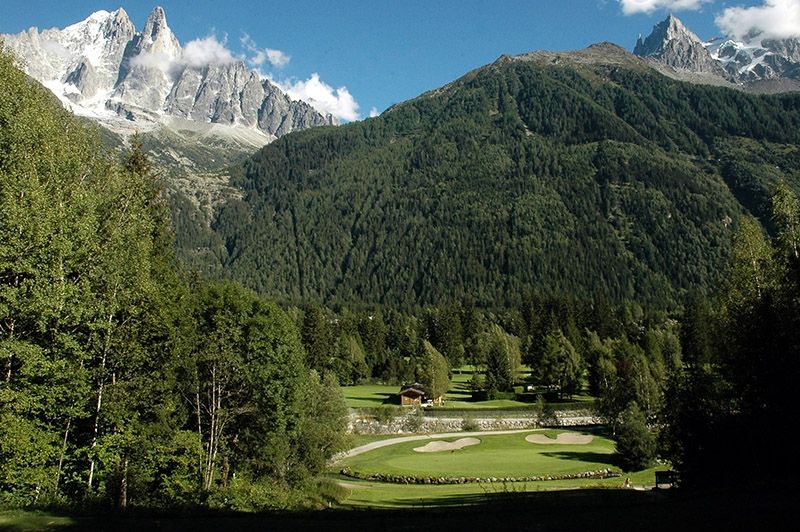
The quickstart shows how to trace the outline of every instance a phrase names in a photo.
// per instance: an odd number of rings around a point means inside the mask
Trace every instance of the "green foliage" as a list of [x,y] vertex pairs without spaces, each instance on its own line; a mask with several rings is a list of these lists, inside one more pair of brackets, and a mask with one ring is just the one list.
[[544,401],[543,396],[538,394],[534,408],[537,426],[551,427],[559,425],[559,420],[552,405]]
[[656,437],[648,428],[644,413],[639,409],[637,403],[633,402],[622,413],[620,426],[616,438],[616,451],[619,457],[621,467],[626,471],[637,471],[648,468],[654,460],[656,451]]
[[579,391],[583,369],[583,361],[580,355],[561,331],[557,329],[545,337],[541,360],[538,361],[537,374],[539,381],[546,385],[553,386],[558,392],[559,396],[571,395]]
[[418,368],[418,379],[425,387],[426,396],[436,401],[440,401],[442,399],[449,388],[450,382],[450,369],[447,361],[441,353],[426,340],[422,344],[422,351],[419,370]]
[[399,412],[396,407],[390,406],[382,406],[370,409],[376,420],[381,424],[388,424],[392,422],[392,421]]
[[[664,453],[677,467],[683,484],[696,486],[722,482],[730,483],[775,482],[793,484],[790,472],[795,470],[797,460],[791,443],[782,439],[772,443],[768,452],[764,452],[761,436],[792,417],[793,389],[800,375],[799,331],[800,265],[794,252],[793,228],[800,222],[795,208],[797,196],[782,185],[777,188],[773,204],[777,238],[767,238],[754,220],[746,219],[740,224],[734,242],[734,252],[722,298],[723,302],[712,339],[718,346],[704,363],[688,364],[672,378],[664,412]],[[745,478],[729,464],[745,457],[749,473]]]
[[471,415],[464,415],[462,419],[461,425],[461,429],[466,432],[470,432],[479,431],[481,427],[475,418]]
[[322,378],[313,370],[305,384],[302,401],[302,419],[296,445],[305,468],[310,475],[317,475],[323,471],[329,459],[337,452],[342,450],[347,441],[346,434],[348,419],[348,410],[342,392],[334,375],[329,373]]
[[[662,308],[675,308],[689,291],[706,290],[723,280],[719,265],[729,259],[732,228],[745,210],[767,220],[770,187],[776,182],[775,165],[785,171],[789,185],[800,182],[797,152],[800,96],[753,96],[725,89],[677,82],[656,74],[622,67],[558,65],[523,60],[499,62],[472,73],[446,87],[396,106],[378,118],[334,128],[320,128],[284,136],[247,161],[237,182],[247,192],[243,200],[227,202],[214,225],[227,250],[226,271],[249,286],[285,301],[386,304],[405,308],[456,301],[470,295],[479,306],[506,307],[527,290],[621,303],[627,299]],[[444,325],[441,336],[428,339],[455,365],[460,355],[458,329]],[[443,307],[434,319],[446,321],[453,313]],[[575,338],[562,326],[565,335],[575,344]]]
[[489,399],[496,399],[498,393],[512,391],[516,378],[517,371],[521,362],[520,342],[518,338],[508,334],[498,325],[494,323],[479,341],[485,368],[484,388]]
[[403,430],[409,432],[416,433],[420,432],[424,424],[424,413],[418,405],[414,405],[406,414],[403,421]]
[[102,149],[97,141],[43,89],[16,68],[11,58],[0,48],[0,232],[0,502],[20,506],[51,504],[154,507],[225,503],[225,493],[231,493],[230,504],[253,508],[279,504],[279,493],[299,497],[333,452],[340,448],[346,410],[335,378],[309,375],[297,326],[274,304],[233,283],[205,284],[196,279],[186,282],[177,268],[166,202],[149,161],[136,137],[120,162]]

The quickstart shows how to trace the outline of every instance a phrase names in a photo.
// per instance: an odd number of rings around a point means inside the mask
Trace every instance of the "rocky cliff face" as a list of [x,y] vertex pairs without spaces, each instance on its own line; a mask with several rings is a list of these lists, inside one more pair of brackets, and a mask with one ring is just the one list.
[[206,123],[254,129],[264,135],[265,142],[289,132],[335,122],[331,115],[322,115],[305,102],[293,101],[268,80],[262,80],[240,60],[202,64],[189,60],[169,26],[163,9],[157,6],[150,14],[142,31],[138,33],[123,8],[112,12],[98,11],[83,21],[63,29],[50,29],[40,32],[36,27],[16,35],[3,36],[6,43],[24,60],[27,73],[45,85],[78,114],[101,120],[105,125],[117,130],[131,129],[124,121],[142,124],[168,123],[171,117]]
[[724,76],[725,72],[716,60],[712,56],[706,48],[700,38],[683,25],[681,21],[670,14],[665,20],[655,26],[651,34],[645,40],[640,36],[634,49],[634,54],[643,57],[656,59],[665,64],[676,69],[707,73]]
[[731,40],[727,40],[719,44],[713,42],[709,47],[713,57],[724,67],[727,76],[731,81],[743,83],[763,80],[800,79],[800,41],[796,39],[766,39],[759,42],[739,42]]
[[710,75],[723,79],[730,83],[746,87],[765,82],[800,80],[800,41],[796,39],[754,39],[748,42],[741,42],[728,39],[704,42],[687,28],[675,16],[671,15],[655,26],[651,34],[644,39],[640,35],[633,53],[659,65],[665,65],[679,72]]

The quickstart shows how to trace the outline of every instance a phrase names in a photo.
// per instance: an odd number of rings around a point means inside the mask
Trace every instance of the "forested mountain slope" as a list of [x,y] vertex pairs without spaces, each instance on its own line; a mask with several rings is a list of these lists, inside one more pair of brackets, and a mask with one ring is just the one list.
[[638,58],[606,43],[573,53],[537,53],[502,58],[446,86],[389,109],[378,118],[334,128],[318,128],[282,137],[247,161],[234,181],[244,190],[243,199],[228,201],[213,225],[227,249],[217,250],[229,275],[258,290],[286,300],[358,301],[404,305],[426,304],[470,294],[481,304],[502,305],[526,290],[670,305],[688,291],[717,284],[729,256],[731,234],[740,216],[748,211],[768,222],[766,208],[773,184],[783,175],[793,185],[800,182],[800,95],[754,96],[727,89],[683,83],[663,77]]

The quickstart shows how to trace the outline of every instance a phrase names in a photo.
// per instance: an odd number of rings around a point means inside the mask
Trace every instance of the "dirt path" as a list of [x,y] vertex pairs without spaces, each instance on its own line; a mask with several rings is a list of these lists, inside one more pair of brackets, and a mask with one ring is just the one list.
[[329,463],[334,464],[342,460],[379,448],[405,442],[460,437],[469,437],[489,435],[499,435],[520,433],[533,432],[544,429],[516,429],[514,430],[492,431],[462,432],[457,432],[406,436],[377,441],[366,444],[335,455],[331,459]]

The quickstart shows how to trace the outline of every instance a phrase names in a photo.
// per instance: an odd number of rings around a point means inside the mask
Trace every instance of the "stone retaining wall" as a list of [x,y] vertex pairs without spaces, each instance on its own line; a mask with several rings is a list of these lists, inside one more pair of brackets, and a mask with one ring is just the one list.
[[576,426],[598,425],[602,423],[601,419],[589,412],[581,411],[565,411],[556,413],[556,422],[542,423],[540,419],[534,416],[527,417],[489,418],[484,418],[468,416],[444,417],[419,416],[413,408],[386,421],[379,421],[373,416],[356,413],[350,413],[348,432],[358,434],[398,434],[421,433],[455,432],[463,430],[508,430],[559,426],[563,427]]

